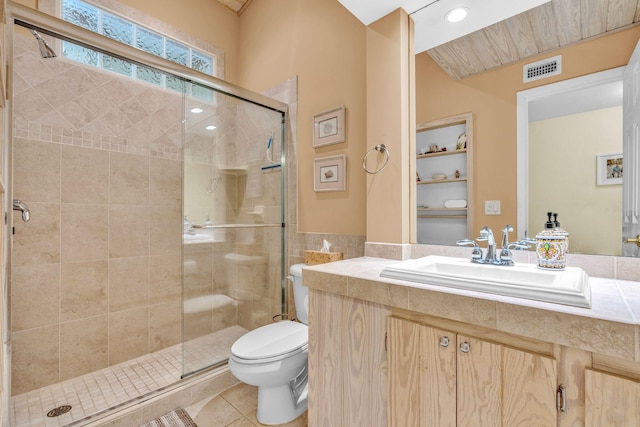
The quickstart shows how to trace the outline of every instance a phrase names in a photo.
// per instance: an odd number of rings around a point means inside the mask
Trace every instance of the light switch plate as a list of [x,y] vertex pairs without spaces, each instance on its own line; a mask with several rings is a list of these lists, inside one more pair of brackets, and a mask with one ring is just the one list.
[[501,215],[501,204],[500,200],[486,200],[485,203],[485,215]]

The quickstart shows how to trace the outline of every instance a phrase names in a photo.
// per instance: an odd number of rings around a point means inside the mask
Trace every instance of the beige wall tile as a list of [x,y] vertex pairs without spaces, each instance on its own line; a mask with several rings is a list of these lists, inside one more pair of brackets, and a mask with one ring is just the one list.
[[149,347],[149,311],[148,307],[143,307],[116,313],[112,313],[109,317],[109,364],[113,365],[148,353]]
[[179,253],[182,248],[182,211],[181,207],[164,207],[150,206],[150,251],[152,255],[169,254]]
[[22,221],[18,212],[14,212],[13,222],[15,228],[15,232],[12,243],[12,261],[14,265],[42,264],[59,262],[60,258],[60,205],[47,203],[30,203],[29,208],[31,212],[31,219],[27,224]]
[[109,260],[109,312],[115,312],[140,307],[146,307],[149,303],[149,257],[128,257]]
[[213,268],[210,261],[210,255],[207,253],[200,253],[198,254],[191,254],[188,259],[185,256],[185,270],[183,287],[184,289],[184,298],[191,298],[211,293],[213,288],[212,281],[212,274]]
[[586,255],[578,254],[567,254],[567,266],[578,267],[582,268],[589,276],[614,279],[615,274],[615,257],[609,256]]
[[12,269],[11,276],[11,314],[12,318],[11,327],[13,331],[28,329],[59,323],[59,296],[60,276],[58,264],[41,264],[39,265],[17,266]]
[[640,259],[631,257],[616,257],[616,278],[619,280],[625,280],[636,281],[640,282]]
[[184,319],[183,332],[183,338],[185,342],[209,334],[213,332],[213,312],[210,310],[189,314],[185,314]]
[[103,315],[71,322],[61,323],[60,328],[60,380],[64,380],[95,371],[108,366],[108,315]]
[[146,206],[118,205],[111,205],[109,212],[109,254],[111,258],[115,258],[135,256],[144,256],[149,254],[149,208]]
[[61,172],[62,176],[61,193],[62,203],[107,203],[109,196],[109,152],[107,151],[64,145],[62,148],[62,163]]
[[103,315],[107,313],[108,295],[107,291],[108,281],[108,264],[106,260],[92,261],[70,263],[62,263],[61,268],[61,291],[60,316],[62,322],[75,320],[92,316]]
[[57,382],[59,378],[59,325],[54,325],[41,328],[32,329],[13,333],[11,338],[12,342],[12,377],[11,394],[15,395],[46,386]]
[[61,209],[61,258],[63,262],[68,262],[103,259],[108,258],[108,247],[109,211],[107,205],[81,204],[62,204]]
[[178,344],[182,341],[182,329],[181,325],[182,313],[182,304],[178,302],[161,304],[150,306],[149,318],[150,332],[150,351],[153,352]]
[[61,149],[60,145],[40,142],[36,142],[15,138],[13,146],[13,160],[14,164],[13,191],[14,198],[32,202],[60,202],[60,167]]
[[110,203],[114,204],[131,205],[148,205],[149,201],[149,158],[144,156],[111,152],[110,157]]
[[165,206],[182,207],[182,162],[157,158],[150,158],[150,204],[157,206]]
[[150,282],[149,286],[150,292],[150,304],[154,305],[156,304],[174,302],[180,302],[182,295],[182,285],[181,264],[182,260],[180,254],[174,254],[170,255],[159,255],[150,257]]

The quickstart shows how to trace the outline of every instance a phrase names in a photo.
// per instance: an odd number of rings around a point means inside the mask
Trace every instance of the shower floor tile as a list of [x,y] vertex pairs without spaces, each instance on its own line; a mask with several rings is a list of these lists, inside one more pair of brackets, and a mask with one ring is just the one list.
[[[191,372],[227,359],[232,345],[238,338],[247,332],[245,328],[235,325],[226,329],[125,362],[88,374],[12,397],[11,402],[11,427],[62,427],[70,424],[81,425],[86,418],[119,405],[124,404],[179,381],[183,372],[183,359],[186,372]],[[54,417],[47,417],[47,412],[64,405],[71,405],[72,409],[67,413]]]

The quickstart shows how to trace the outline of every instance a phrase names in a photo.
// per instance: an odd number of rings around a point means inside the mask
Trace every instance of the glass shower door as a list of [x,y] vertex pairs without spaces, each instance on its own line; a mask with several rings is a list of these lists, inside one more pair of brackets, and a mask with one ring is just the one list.
[[186,375],[226,362],[232,345],[242,334],[272,321],[273,316],[282,312],[284,271],[283,113],[197,85],[192,83],[187,90],[185,109],[183,260],[183,370]]

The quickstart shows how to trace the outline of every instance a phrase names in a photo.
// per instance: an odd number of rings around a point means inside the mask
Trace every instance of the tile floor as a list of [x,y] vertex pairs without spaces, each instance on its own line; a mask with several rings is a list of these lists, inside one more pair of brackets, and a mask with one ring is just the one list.
[[[256,387],[240,383],[211,398],[185,408],[189,414],[194,420],[198,427],[260,427],[264,425],[260,423],[256,420],[257,407],[257,389]],[[289,423],[280,425],[284,427],[307,427],[307,412],[296,419]]]
[[[60,427],[68,425],[82,425],[82,421],[89,416],[126,403],[173,384],[179,380],[183,372],[183,360],[188,372],[196,368],[202,368],[226,359],[234,341],[248,331],[237,325],[209,335],[192,340],[184,344],[180,344],[111,367],[12,397],[11,402],[11,427]],[[72,405],[71,411],[56,417],[47,417],[47,412],[62,405]],[[225,424],[204,424],[208,425],[227,425]]]

